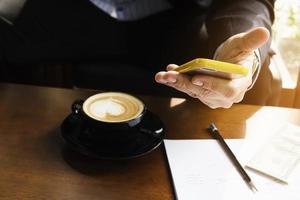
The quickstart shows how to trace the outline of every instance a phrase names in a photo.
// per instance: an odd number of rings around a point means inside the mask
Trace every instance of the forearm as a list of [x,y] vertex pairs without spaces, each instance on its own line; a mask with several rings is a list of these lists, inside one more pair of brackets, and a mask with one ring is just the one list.
[[[260,0],[262,1],[254,0],[236,0],[238,1],[230,0],[221,0],[214,4],[214,8],[208,16],[206,23],[208,33],[209,37],[209,47],[210,55],[212,56],[219,45],[231,36],[239,33],[247,31],[255,27],[266,27],[271,33],[271,26],[274,19],[274,10],[273,12],[274,1]],[[269,49],[270,45],[270,39],[267,43],[260,48],[261,61],[264,61]]]

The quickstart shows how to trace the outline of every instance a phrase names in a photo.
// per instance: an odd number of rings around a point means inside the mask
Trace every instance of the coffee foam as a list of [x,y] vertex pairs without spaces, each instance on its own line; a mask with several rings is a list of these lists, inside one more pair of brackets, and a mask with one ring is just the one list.
[[138,99],[130,95],[123,93],[111,92],[106,93],[102,93],[92,96],[85,101],[83,105],[83,109],[86,114],[91,117],[97,120],[107,122],[119,122],[128,121],[137,117],[141,114],[144,108],[144,104]]

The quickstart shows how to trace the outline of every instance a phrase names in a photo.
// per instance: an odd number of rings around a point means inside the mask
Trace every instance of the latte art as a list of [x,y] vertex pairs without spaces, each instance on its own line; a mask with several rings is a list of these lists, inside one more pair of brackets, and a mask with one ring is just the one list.
[[92,96],[85,101],[83,105],[83,109],[86,114],[91,117],[97,120],[107,122],[118,122],[127,121],[135,118],[139,116],[143,112],[144,106],[142,102],[136,98],[130,95],[123,93],[110,92],[108,93],[103,93]]
[[100,118],[106,118],[109,116],[118,116],[122,115],[125,111],[126,108],[123,107],[122,102],[119,102],[112,98],[109,99],[101,100],[95,102],[90,105],[90,113],[92,110],[93,115],[94,115]]

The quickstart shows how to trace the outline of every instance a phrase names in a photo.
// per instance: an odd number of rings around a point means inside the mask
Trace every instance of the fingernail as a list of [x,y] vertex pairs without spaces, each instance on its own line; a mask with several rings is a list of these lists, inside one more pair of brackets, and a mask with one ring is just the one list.
[[170,83],[175,83],[176,82],[176,78],[172,77],[173,78],[170,78],[166,81]]
[[199,86],[203,86],[203,82],[199,81],[193,81],[193,84]]
[[156,80],[159,81],[157,82],[164,84],[168,82],[166,80],[161,78],[161,79]]

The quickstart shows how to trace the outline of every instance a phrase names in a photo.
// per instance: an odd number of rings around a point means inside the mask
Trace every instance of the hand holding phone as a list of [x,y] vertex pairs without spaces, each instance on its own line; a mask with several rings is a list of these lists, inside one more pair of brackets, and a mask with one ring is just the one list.
[[173,70],[182,73],[191,74],[189,75],[204,74],[219,77],[227,79],[232,79],[247,76],[248,72],[248,68],[240,65],[224,62],[208,59],[201,58],[197,58],[180,66]]
[[[262,27],[258,27],[246,32],[239,33],[232,36],[222,43],[221,48],[217,49],[216,58],[220,60],[230,61],[234,63],[240,63],[246,67],[218,61],[213,61],[206,59],[197,59],[180,66],[173,64],[167,65],[167,70],[158,72],[155,76],[155,80],[159,83],[164,84],[177,90],[185,93],[194,98],[196,98],[211,108],[229,108],[234,104],[242,101],[246,93],[253,83],[252,73],[258,68],[255,50],[256,51],[269,40],[269,34],[268,30]],[[186,74],[194,74],[191,76]],[[210,74],[208,75],[201,75],[203,74]]]

